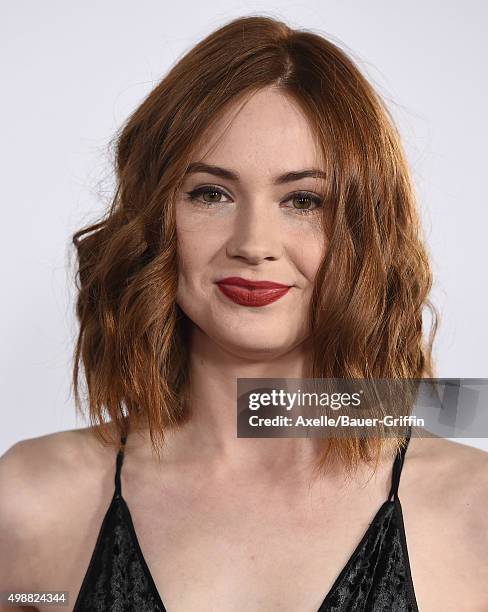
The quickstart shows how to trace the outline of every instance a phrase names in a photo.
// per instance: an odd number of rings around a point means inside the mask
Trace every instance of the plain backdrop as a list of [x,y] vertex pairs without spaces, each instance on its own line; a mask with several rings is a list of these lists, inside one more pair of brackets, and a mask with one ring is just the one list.
[[[75,2],[19,0],[3,4],[0,31],[2,44],[1,227],[2,298],[0,304],[1,454],[16,441],[88,424],[75,416],[70,376],[75,337],[72,233],[106,208],[112,185],[108,144],[115,131],[169,69],[195,43],[228,20],[248,13],[280,17],[293,27],[306,28],[329,37],[350,54],[390,106],[401,132],[413,173],[436,281],[432,299],[441,313],[441,321],[434,352],[440,377],[475,378],[488,377],[487,348],[487,172],[487,4],[480,0],[452,1],[418,0],[400,3],[383,0],[272,2],[217,1],[152,1],[124,2],[112,0]],[[460,440],[488,450],[488,439]]]

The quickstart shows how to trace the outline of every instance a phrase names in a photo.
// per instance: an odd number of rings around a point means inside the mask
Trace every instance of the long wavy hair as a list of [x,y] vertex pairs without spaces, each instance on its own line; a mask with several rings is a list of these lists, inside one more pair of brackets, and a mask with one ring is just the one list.
[[[193,153],[208,129],[229,105],[265,87],[276,87],[296,100],[313,127],[327,177],[324,212],[329,245],[316,277],[309,314],[310,378],[413,378],[434,377],[431,354],[438,316],[428,297],[432,282],[429,260],[422,237],[413,185],[397,128],[387,107],[350,57],[328,39],[311,31],[292,29],[281,21],[265,16],[249,16],[233,20],[215,31],[184,55],[130,116],[115,137],[116,188],[111,205],[100,220],[75,232],[72,239],[77,252],[76,307],[79,329],[74,356],[73,379],[76,409],[84,414],[80,392],[80,365],[83,365],[87,386],[87,413],[98,437],[106,443],[110,437],[106,424],[112,420],[119,436],[142,417],[149,429],[152,446],[159,455],[168,428],[182,426],[192,415],[187,401],[190,322],[175,301],[178,276],[174,203]],[[318,464],[324,466],[329,452],[348,468],[379,457],[384,438],[334,438],[324,445]],[[425,306],[432,311],[430,338],[424,339],[422,317]],[[395,450],[404,442],[404,438],[395,438]]]

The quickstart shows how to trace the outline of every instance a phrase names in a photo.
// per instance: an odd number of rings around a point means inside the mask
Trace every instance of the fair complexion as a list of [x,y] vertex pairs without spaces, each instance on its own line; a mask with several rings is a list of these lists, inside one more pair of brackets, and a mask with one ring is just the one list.
[[[307,119],[290,98],[278,90],[263,89],[244,102],[234,103],[202,140],[203,145],[194,152],[190,173],[186,175],[176,206],[176,217],[179,265],[178,303],[192,323],[190,374],[192,385],[191,404],[194,416],[178,437],[185,440],[180,445],[183,451],[205,460],[211,459],[221,467],[238,466],[240,471],[253,468],[283,470],[284,465],[308,465],[315,452],[310,440],[290,439],[237,439],[236,434],[236,378],[304,377],[307,352],[307,319],[315,274],[326,249],[326,239],[320,223],[324,177],[310,175],[310,170],[320,170],[319,153]],[[292,287],[284,297],[266,306],[249,307],[236,304],[219,290],[215,280],[233,276],[283,283]]]
[[[307,474],[316,451],[305,439],[236,439],[236,377],[300,377],[304,374],[307,345],[305,321],[314,275],[327,244],[312,216],[299,216],[289,196],[300,190],[320,194],[320,180],[310,178],[275,186],[275,178],[283,173],[317,167],[316,149],[305,118],[286,96],[267,90],[256,95],[243,107],[233,108],[206,136],[205,145],[193,159],[237,172],[240,180],[229,180],[205,172],[187,176],[176,207],[180,270],[178,302],[192,322],[191,367],[193,420],[168,436],[161,463],[153,458],[148,431],[131,431],[126,448],[122,474],[122,491],[130,509],[143,555],[169,612],[225,610],[229,612],[315,612],[385,499],[390,485],[392,460],[382,462],[373,478],[367,480],[368,470],[360,470],[359,478],[346,486],[340,469],[329,471],[309,490]],[[100,526],[113,493],[115,458],[114,447],[100,447],[90,427],[22,440],[0,458],[0,590],[67,590],[73,605],[93,551]],[[486,507],[488,503],[488,454],[473,448],[439,439],[411,439],[399,487],[418,608],[423,612],[486,612],[488,597]],[[246,309],[224,299],[213,281],[232,274],[293,284],[293,288],[279,301],[260,309]],[[187,193],[211,184],[227,195],[208,197],[216,206],[208,207],[188,200]],[[41,605],[36,609],[48,612],[53,606]]]

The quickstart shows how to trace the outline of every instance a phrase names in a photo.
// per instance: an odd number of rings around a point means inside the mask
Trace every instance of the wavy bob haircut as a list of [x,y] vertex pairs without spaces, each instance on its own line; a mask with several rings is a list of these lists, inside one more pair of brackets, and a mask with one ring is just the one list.
[[[278,88],[298,103],[314,130],[327,177],[323,221],[328,234],[329,246],[317,274],[308,316],[311,346],[309,378],[413,378],[434,377],[431,355],[438,314],[428,299],[432,281],[428,257],[423,243],[413,186],[400,138],[391,115],[377,93],[346,53],[322,36],[309,31],[292,29],[282,22],[266,16],[248,16],[231,21],[205,38],[183,56],[127,120],[115,137],[116,188],[110,208],[99,220],[72,235],[77,255],[77,291],[76,312],[80,326],[74,356],[73,379],[76,409],[84,414],[80,394],[80,364],[85,372],[89,420],[101,441],[109,441],[108,422],[112,421],[119,436],[142,417],[149,430],[153,449],[159,454],[168,428],[182,426],[192,415],[187,400],[188,382],[189,321],[175,301],[178,278],[177,241],[174,206],[193,152],[215,120],[232,104],[266,87]],[[323,446],[318,466],[324,465],[329,452],[349,469],[361,462],[378,459],[386,439],[382,437],[331,439]],[[424,341],[422,316],[425,305],[433,313],[429,338]],[[404,438],[394,438],[394,451],[404,443]]]

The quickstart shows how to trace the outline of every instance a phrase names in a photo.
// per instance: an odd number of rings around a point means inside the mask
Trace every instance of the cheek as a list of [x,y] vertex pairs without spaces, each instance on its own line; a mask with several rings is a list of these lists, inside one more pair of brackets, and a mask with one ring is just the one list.
[[199,281],[209,273],[211,262],[220,247],[219,237],[213,231],[202,231],[193,229],[189,230],[185,229],[177,228],[177,251],[179,283],[186,287],[193,287],[199,284]]
[[327,242],[324,234],[319,229],[313,228],[307,228],[307,230],[294,235],[289,242],[288,252],[303,276],[305,277],[309,285],[313,283],[320,264],[327,251]]

